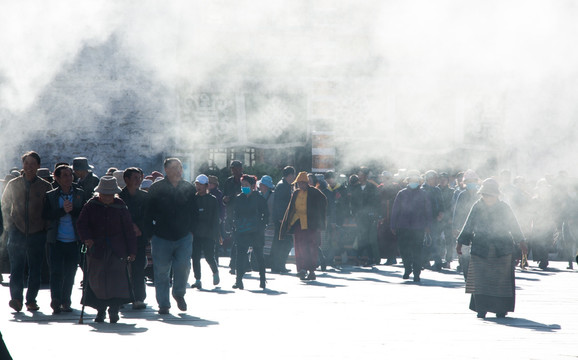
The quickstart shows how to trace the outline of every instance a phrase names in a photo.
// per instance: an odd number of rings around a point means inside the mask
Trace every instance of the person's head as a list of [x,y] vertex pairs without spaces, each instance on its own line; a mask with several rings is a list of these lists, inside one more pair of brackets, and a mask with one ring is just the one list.
[[308,181],[309,186],[315,187],[317,184],[317,179],[313,173],[307,173]]
[[73,163],[72,167],[74,173],[78,178],[83,179],[87,176],[90,168],[87,158],[83,157],[77,157],[73,159]]
[[181,180],[183,173],[183,169],[181,161],[177,158],[167,158],[164,162],[164,168],[167,179],[171,182],[177,182]]
[[59,165],[55,170],[53,175],[55,180],[59,185],[61,188],[65,188],[67,189],[72,185],[73,181],[73,173],[72,168],[68,165],[62,164],[64,165]]
[[41,161],[40,157],[37,153],[33,151],[29,151],[22,155],[22,159],[23,171],[25,177],[29,179],[36,177],[37,171],[40,167]]
[[293,183],[297,185],[298,189],[302,190],[306,190],[309,186],[309,179],[307,173],[303,171],[298,174]]
[[141,173],[138,168],[134,167],[128,167],[130,168],[125,169],[123,173],[123,178],[127,188],[132,189],[138,189],[140,186],[142,182],[142,177]]
[[112,175],[117,171],[119,170],[115,167],[111,167],[107,169],[106,175],[110,176],[114,176]]
[[210,175],[208,176],[209,182],[208,187],[210,191],[216,188],[218,188],[219,184],[218,176]]
[[447,187],[449,184],[449,174],[445,172],[443,172],[439,174],[439,183],[440,187]]
[[406,181],[408,185],[407,186],[411,189],[415,190],[415,189],[419,188],[419,187],[421,183],[421,175],[419,171],[417,170],[411,170],[407,172],[407,176]]
[[259,190],[263,193],[267,193],[268,191],[272,191],[275,187],[272,180],[271,176],[267,175],[263,175],[259,182]]
[[364,166],[361,166],[357,174],[358,175],[360,184],[364,185],[367,181],[370,173],[370,169]]
[[334,171],[330,170],[324,174],[325,181],[332,187],[336,184],[336,179]]
[[387,171],[383,171],[381,174],[381,182],[384,184],[391,184],[393,178],[393,174],[391,172]]
[[100,178],[98,185],[94,190],[95,193],[98,193],[98,195],[101,199],[110,201],[114,196],[122,191],[118,186],[116,177],[110,176],[104,176]]
[[296,172],[294,167],[290,166],[286,166],[283,170],[282,173],[282,177],[290,184],[294,182]]
[[438,182],[438,175],[436,171],[434,170],[428,170],[425,174],[425,181],[427,185],[433,187],[437,186]]
[[350,187],[355,186],[359,184],[359,178],[357,174],[351,174],[348,180],[348,184]]
[[511,179],[512,175],[510,170],[506,169],[505,169],[500,172],[499,180],[500,178],[500,183],[504,184],[502,185],[507,185],[511,184]]
[[209,177],[204,174],[199,174],[195,180],[195,185],[197,193],[197,194],[202,196],[208,193],[209,181]]
[[481,189],[477,192],[482,196],[482,200],[488,205],[492,205],[496,203],[499,199],[500,192],[499,189],[499,183],[495,179],[489,178],[482,182]]
[[256,181],[256,177],[252,175],[244,174],[241,178],[241,189],[243,194],[248,195],[254,190],[255,190]]
[[243,167],[241,161],[237,160],[233,160],[230,165],[231,174],[236,178],[240,178],[243,174]]
[[466,189],[466,190],[473,191],[477,191],[479,187],[479,178],[477,174],[474,170],[470,169],[469,169],[463,173],[463,183]]

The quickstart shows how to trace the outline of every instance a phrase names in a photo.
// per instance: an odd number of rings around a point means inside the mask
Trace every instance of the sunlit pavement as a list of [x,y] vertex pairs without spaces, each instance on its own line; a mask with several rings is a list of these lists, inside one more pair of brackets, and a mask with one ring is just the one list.
[[396,359],[568,359],[578,357],[578,271],[566,270],[567,263],[553,262],[549,271],[541,271],[532,263],[527,271],[516,270],[517,298],[516,311],[504,319],[496,319],[492,313],[484,320],[468,309],[469,295],[464,294],[463,277],[452,269],[441,272],[423,271],[421,283],[402,279],[403,268],[399,265],[368,268],[351,267],[319,273],[316,281],[304,282],[291,275],[267,274],[267,290],[260,290],[257,272],[245,276],[245,290],[233,290],[234,277],[224,267],[220,268],[221,284],[214,288],[209,268],[204,263],[203,290],[189,289],[186,295],[188,312],[179,311],[174,302],[169,315],[158,315],[153,287],[148,287],[147,310],[134,311],[128,306],[122,310],[119,324],[94,324],[95,309],[87,308],[84,324],[78,324],[80,309],[79,274],[73,297],[75,312],[51,315],[49,289],[42,289],[39,296],[40,311],[15,313],[8,305],[9,293],[6,274],[1,291],[0,330],[14,359],[167,359],[209,357],[213,359],[237,358],[244,359]]

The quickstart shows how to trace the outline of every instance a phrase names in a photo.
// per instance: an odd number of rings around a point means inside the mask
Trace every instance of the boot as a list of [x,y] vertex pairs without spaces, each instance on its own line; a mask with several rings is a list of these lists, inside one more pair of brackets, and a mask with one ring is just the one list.
[[98,310],[97,314],[94,320],[95,322],[100,323],[104,322],[106,315],[106,309],[104,308],[102,309],[98,309]]
[[265,289],[266,287],[266,279],[265,274],[260,274],[260,288]]
[[119,320],[119,307],[117,306],[110,306],[108,310],[109,318],[111,324],[117,323]]

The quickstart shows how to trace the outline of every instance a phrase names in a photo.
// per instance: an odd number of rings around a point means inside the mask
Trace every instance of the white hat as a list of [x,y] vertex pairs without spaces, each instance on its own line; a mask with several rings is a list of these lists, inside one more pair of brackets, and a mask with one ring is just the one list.
[[200,174],[195,180],[195,182],[197,182],[201,184],[205,185],[209,183],[209,178],[204,174]]
[[122,188],[123,188],[127,185],[126,184],[124,180],[124,171],[122,170],[117,170],[113,172],[112,176],[114,176],[117,180],[118,186]]
[[100,194],[107,195],[117,194],[121,192],[122,191],[118,186],[116,178],[112,176],[105,176],[101,177],[98,185],[94,190],[94,192],[96,192]]

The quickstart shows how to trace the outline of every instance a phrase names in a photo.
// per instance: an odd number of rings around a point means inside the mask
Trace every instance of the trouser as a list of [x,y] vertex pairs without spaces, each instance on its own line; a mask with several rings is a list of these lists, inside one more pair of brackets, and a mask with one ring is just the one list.
[[131,265],[131,276],[133,291],[134,301],[144,301],[146,297],[145,269],[147,264],[146,255],[146,244],[142,243],[140,238],[138,239],[139,243],[137,249],[136,257],[134,261]]
[[377,241],[377,225],[373,216],[364,214],[356,217],[356,220],[358,232],[358,256],[367,256],[370,262],[374,262],[378,263],[380,259],[379,249]]
[[276,271],[284,270],[286,267],[287,260],[293,246],[293,240],[291,235],[286,235],[283,239],[279,239],[281,223],[275,223],[275,233],[271,249],[271,270]]
[[24,274],[27,261],[29,272],[27,281],[28,287],[26,295],[26,304],[35,303],[40,286],[41,280],[42,264],[45,254],[46,233],[42,232],[26,235],[17,229],[12,229],[7,246],[10,260],[10,288],[11,298],[23,302],[23,291],[25,284]]
[[194,276],[196,280],[201,280],[201,262],[200,262],[202,253],[204,253],[205,260],[209,265],[213,273],[214,274],[218,273],[218,269],[215,257],[215,247],[216,245],[214,240],[207,237],[195,236],[193,240],[192,255],[192,260],[193,266]]
[[156,298],[160,308],[170,308],[170,300],[169,295],[171,266],[173,271],[173,284],[172,293],[173,297],[181,297],[185,295],[187,283],[190,274],[191,264],[192,242],[192,235],[189,233],[181,239],[174,241],[161,238],[157,236],[153,236],[151,241],[153,262],[155,281]]
[[397,235],[398,243],[406,274],[413,271],[414,275],[419,276],[421,272],[422,260],[422,254],[424,234],[424,230],[420,229],[419,230],[411,229],[397,229]]
[[438,221],[434,221],[431,225],[430,234],[431,239],[431,243],[424,249],[423,258],[424,264],[429,264],[430,260],[433,260],[437,265],[441,265],[443,255],[445,251],[445,245],[444,241],[442,237],[443,227],[443,223]]
[[297,271],[315,271],[318,261],[318,248],[320,244],[320,232],[315,230],[308,229],[304,230],[301,229],[300,224],[294,226],[295,244],[295,259],[297,267]]
[[255,232],[250,232],[246,233],[238,233],[236,241],[237,243],[237,255],[236,272],[237,280],[241,280],[245,273],[248,261],[248,251],[249,247],[252,247],[252,255],[254,255],[258,263],[259,273],[261,277],[265,277],[265,266],[263,253],[264,241],[263,235]]
[[50,284],[51,298],[53,305],[57,307],[61,305],[71,306],[71,295],[74,283],[76,272],[78,267],[79,257],[78,243],[76,241],[72,242],[62,242],[58,240],[54,243],[49,244],[50,278]]

